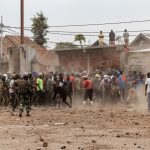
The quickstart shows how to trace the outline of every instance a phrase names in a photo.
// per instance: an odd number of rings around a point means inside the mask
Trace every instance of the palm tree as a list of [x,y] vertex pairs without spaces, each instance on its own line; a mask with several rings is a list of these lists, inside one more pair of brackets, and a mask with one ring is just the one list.
[[79,42],[81,47],[83,47],[82,42],[85,42],[86,40],[84,36],[85,35],[79,34],[75,36],[75,40],[73,41],[78,41]]

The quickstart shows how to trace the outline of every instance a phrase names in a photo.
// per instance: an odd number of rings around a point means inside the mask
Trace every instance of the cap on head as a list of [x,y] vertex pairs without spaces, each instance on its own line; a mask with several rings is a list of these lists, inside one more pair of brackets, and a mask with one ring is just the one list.
[[3,74],[3,75],[7,80],[7,74]]
[[108,75],[104,75],[104,78],[108,78]]

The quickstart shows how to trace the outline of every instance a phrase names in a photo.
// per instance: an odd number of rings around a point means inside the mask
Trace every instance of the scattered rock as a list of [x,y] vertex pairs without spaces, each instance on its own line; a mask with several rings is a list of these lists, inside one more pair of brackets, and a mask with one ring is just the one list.
[[134,145],[137,145],[135,142]]
[[40,137],[40,141],[44,141],[44,138]]
[[120,137],[119,133],[116,137],[120,138],[118,137]]
[[75,114],[75,112],[70,112],[70,114]]
[[126,135],[129,135],[131,133],[127,132],[126,131]]
[[67,125],[69,123],[65,122],[67,123],[54,123],[55,126],[62,125]]
[[134,122],[135,125],[139,125],[139,123],[138,122]]
[[66,146],[62,146],[61,149],[66,149]]
[[139,148],[141,148],[141,146],[136,147]]
[[96,143],[96,140],[92,140],[92,143]]
[[41,150],[41,148],[37,148],[36,150]]
[[48,147],[48,143],[46,142],[44,142],[43,145],[43,147]]
[[47,124],[42,125],[45,127],[49,127],[49,125]]
[[67,144],[70,144],[72,142],[68,141],[67,140]]

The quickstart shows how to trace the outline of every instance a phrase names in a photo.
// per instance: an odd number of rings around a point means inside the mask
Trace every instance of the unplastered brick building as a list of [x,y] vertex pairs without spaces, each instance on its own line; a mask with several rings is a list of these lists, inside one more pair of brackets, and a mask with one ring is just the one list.
[[89,47],[79,48],[56,49],[55,51],[58,56],[59,64],[64,71],[67,72],[81,72],[85,70],[94,71],[92,70],[107,68],[120,68],[123,66],[121,65],[123,60],[121,58],[123,47],[121,46],[109,46],[105,45],[102,47],[100,47],[96,45],[93,45]]

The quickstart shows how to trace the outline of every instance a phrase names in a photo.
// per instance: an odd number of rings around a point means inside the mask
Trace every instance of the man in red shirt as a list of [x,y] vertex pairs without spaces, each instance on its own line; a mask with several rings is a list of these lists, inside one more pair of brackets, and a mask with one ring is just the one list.
[[86,101],[89,99],[92,107],[93,105],[93,82],[87,77],[89,76],[83,76],[83,84],[82,82],[84,89],[85,87],[85,93],[84,97],[83,106],[87,105],[86,104]]
[[73,72],[70,76],[70,80],[72,84],[73,92],[72,90],[72,94],[74,97],[75,84],[75,77]]

